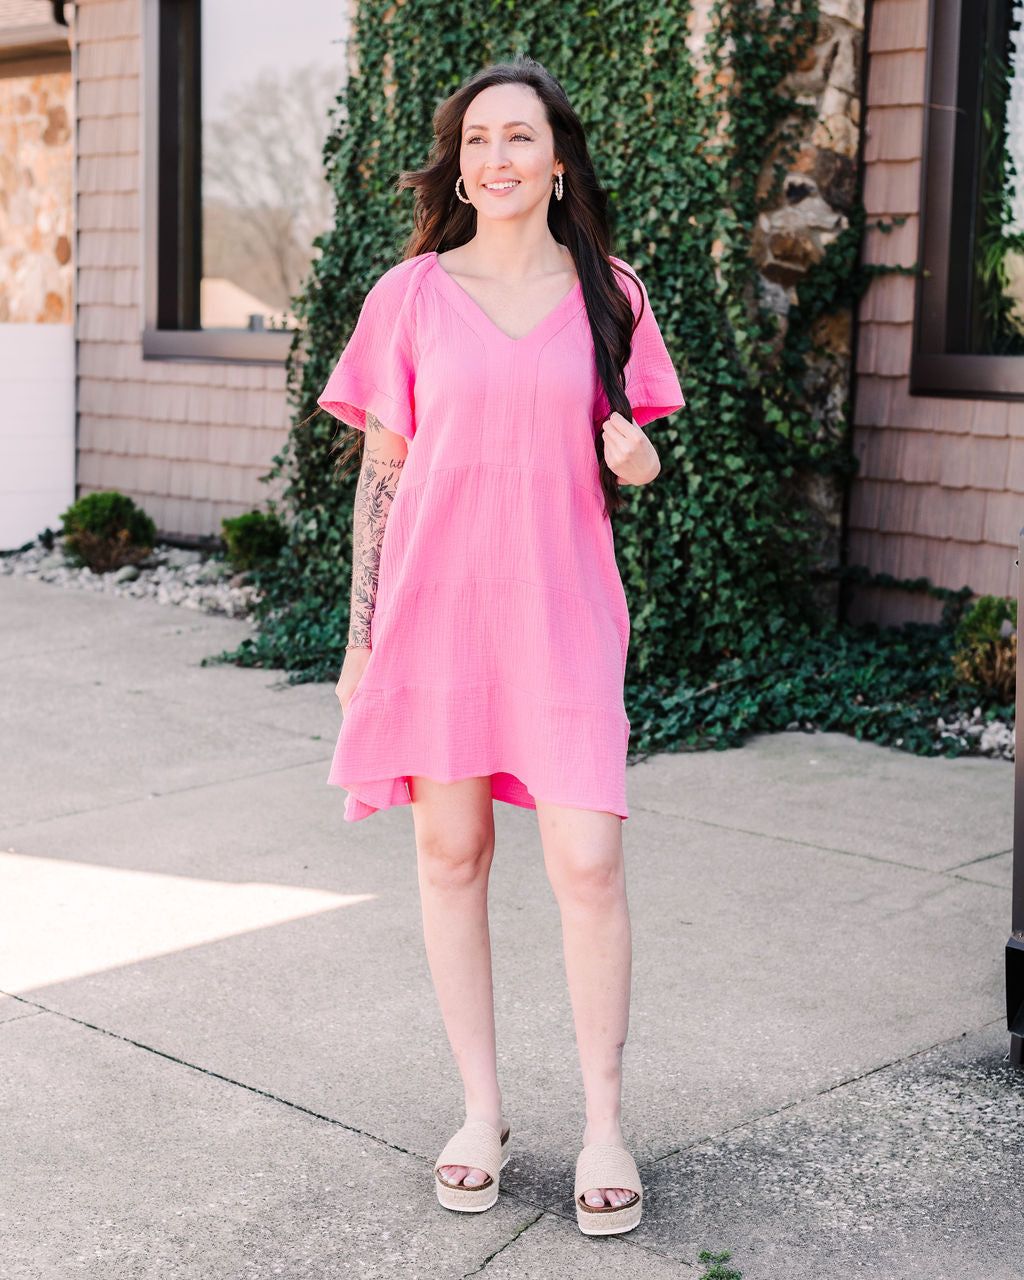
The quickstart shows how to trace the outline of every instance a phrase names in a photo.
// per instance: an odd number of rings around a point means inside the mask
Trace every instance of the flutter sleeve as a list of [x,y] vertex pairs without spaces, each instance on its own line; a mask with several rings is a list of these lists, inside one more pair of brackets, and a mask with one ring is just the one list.
[[414,301],[409,285],[409,274],[401,263],[382,276],[366,296],[356,325],[317,403],[324,409],[350,426],[365,431],[367,413],[372,414],[387,428],[413,440],[415,433],[415,365],[411,309]]
[[[625,369],[625,392],[631,406],[632,418],[637,425],[643,426],[684,406],[685,402],[675,368],[669,354],[642,281],[639,289],[631,278],[616,271],[616,278],[629,298],[635,316],[640,312],[640,320],[632,339],[632,350]],[[598,399],[598,414],[603,421],[610,409],[602,387]],[[642,314],[640,310],[641,294],[643,302]]]

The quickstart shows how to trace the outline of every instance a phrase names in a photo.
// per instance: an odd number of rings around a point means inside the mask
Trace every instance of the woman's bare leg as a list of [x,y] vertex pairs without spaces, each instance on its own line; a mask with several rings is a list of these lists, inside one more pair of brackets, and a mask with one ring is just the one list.
[[[497,1080],[491,958],[487,909],[488,880],[495,840],[490,777],[471,778],[445,784],[425,777],[410,777],[424,935],[427,957],[448,1037],[465,1087],[466,1120],[483,1120],[501,1131],[501,1096]],[[441,1173],[450,1183],[480,1184],[486,1177],[485,1171],[445,1165]]]
[[[621,817],[608,812],[565,807],[537,801],[538,818],[548,876],[560,907],[567,977],[573,1011],[586,1100],[586,1126],[582,1143],[621,1143],[621,1062],[628,1024],[631,970],[631,935],[625,883]],[[633,1192],[616,1188],[587,1189],[586,1203],[593,1205],[626,1203]]]

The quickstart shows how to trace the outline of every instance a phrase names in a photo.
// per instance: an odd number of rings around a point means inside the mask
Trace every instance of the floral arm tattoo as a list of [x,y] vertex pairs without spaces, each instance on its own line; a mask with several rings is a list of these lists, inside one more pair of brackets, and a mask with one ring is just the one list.
[[366,413],[366,449],[355,496],[353,527],[353,569],[350,618],[349,645],[369,647],[372,618],[376,601],[381,549],[387,519],[406,458],[376,457],[373,446],[379,439],[384,425],[371,414]]

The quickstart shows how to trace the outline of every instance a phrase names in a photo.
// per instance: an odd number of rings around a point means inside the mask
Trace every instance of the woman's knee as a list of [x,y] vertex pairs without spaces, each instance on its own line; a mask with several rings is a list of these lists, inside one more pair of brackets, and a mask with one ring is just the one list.
[[484,830],[464,830],[460,832],[435,831],[417,835],[417,852],[421,876],[434,887],[451,888],[467,887],[489,872],[495,843]]
[[411,784],[417,852],[421,876],[436,887],[457,888],[471,885],[489,871],[495,844],[490,787],[483,788],[484,779],[468,779],[449,784],[439,784],[427,779],[412,779]]
[[549,879],[560,904],[576,903],[582,906],[607,907],[625,896],[625,885],[621,817],[610,812],[566,807],[542,801],[537,801],[538,817]]
[[599,851],[575,849],[561,849],[548,859],[549,878],[558,900],[564,905],[568,903],[580,906],[604,906],[618,901],[625,893],[625,881],[622,853],[618,850]]

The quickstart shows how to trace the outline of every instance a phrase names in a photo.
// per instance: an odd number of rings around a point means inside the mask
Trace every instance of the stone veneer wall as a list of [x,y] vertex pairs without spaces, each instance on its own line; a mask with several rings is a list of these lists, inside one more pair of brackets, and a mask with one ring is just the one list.
[[[781,317],[780,342],[790,308],[797,302],[800,282],[809,267],[821,259],[829,245],[849,226],[849,217],[855,203],[861,115],[861,87],[865,13],[864,0],[821,0],[819,25],[812,48],[782,88],[812,111],[802,131],[776,207],[764,210],[755,229],[753,251],[760,270],[762,300]],[[848,307],[822,321],[814,336],[822,351],[811,359],[807,391],[823,436],[841,442],[849,429],[845,407],[851,398],[853,313]],[[820,564],[834,569],[840,561],[844,497],[842,483],[809,473],[801,481],[817,521]],[[688,46],[699,61],[701,42],[710,27],[712,0],[694,0]],[[761,177],[767,192],[774,177],[772,156]]]
[[[857,162],[860,143],[862,66],[864,34],[864,0],[822,0],[820,22],[815,45],[787,82],[786,89],[814,109],[809,134],[801,140],[778,207],[761,215],[753,247],[761,270],[765,299],[784,317],[798,296],[800,281],[809,266],[820,261],[829,245],[847,228],[857,194]],[[840,444],[849,432],[848,410],[852,380],[853,310],[845,307],[820,321],[813,335],[818,353],[811,356],[807,390],[822,436]],[[833,569],[840,564],[843,532],[844,483],[809,471],[801,483],[817,520],[820,562],[824,569]]]
[[72,88],[70,71],[23,75],[0,75],[0,323],[70,323],[72,302],[71,221],[72,199]]
[[73,38],[77,49],[78,185],[76,254],[78,274],[78,492],[116,488],[131,495],[155,520],[161,534],[192,537],[220,533],[220,519],[264,504],[269,492],[260,480],[287,436],[289,417],[283,364],[142,360],[142,127],[140,86],[142,0],[78,0]]

